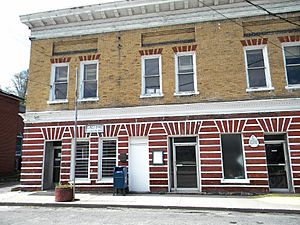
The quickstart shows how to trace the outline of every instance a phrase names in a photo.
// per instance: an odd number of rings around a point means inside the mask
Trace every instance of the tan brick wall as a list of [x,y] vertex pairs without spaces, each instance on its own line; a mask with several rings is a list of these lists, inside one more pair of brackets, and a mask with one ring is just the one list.
[[[99,62],[99,78],[98,87],[100,100],[96,102],[79,103],[79,108],[94,108],[113,107],[134,106],[156,104],[190,103],[195,102],[222,101],[290,97],[300,97],[300,91],[289,91],[285,89],[286,84],[281,44],[278,39],[278,35],[267,35],[268,41],[268,53],[270,65],[272,84],[275,90],[268,92],[246,93],[246,79],[243,47],[240,41],[244,39],[243,34],[243,28],[229,21],[218,21],[207,23],[184,25],[143,30],[137,30],[96,35],[92,35],[88,37],[42,40],[32,41],[29,84],[28,91],[27,110],[34,111],[72,109],[74,105],[75,81],[75,69],[80,63],[79,56],[87,55],[92,53],[52,56],[53,42],[93,38],[98,38],[98,52],[92,54],[101,54]],[[172,46],[192,45],[196,44],[197,79],[199,94],[194,96],[174,96],[175,86],[175,77],[174,54]],[[141,57],[139,50],[150,48],[163,48],[162,57],[163,97],[157,98],[141,99]],[[65,104],[48,105],[51,65],[50,58],[71,57],[68,90],[69,103]],[[141,47],[141,33],[185,28],[187,27],[195,27],[195,42],[186,44],[177,44],[159,45],[151,47]],[[287,29],[286,24],[280,23],[277,28]],[[88,43],[82,46],[88,47]]]

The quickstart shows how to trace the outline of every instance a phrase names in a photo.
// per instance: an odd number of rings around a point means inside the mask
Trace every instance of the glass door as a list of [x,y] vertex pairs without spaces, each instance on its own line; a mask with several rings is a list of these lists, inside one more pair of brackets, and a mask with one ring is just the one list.
[[175,188],[197,188],[197,171],[196,156],[195,145],[184,145],[176,146],[175,144],[175,167],[176,181]]
[[289,177],[288,168],[289,164],[286,155],[285,147],[285,143],[283,142],[269,142],[265,144],[266,153],[267,157],[267,164],[270,190],[273,191],[289,191]]
[[61,147],[59,146],[55,146],[54,149],[54,156],[53,160],[54,158],[53,165],[53,182],[54,186],[60,182],[60,172],[61,156]]

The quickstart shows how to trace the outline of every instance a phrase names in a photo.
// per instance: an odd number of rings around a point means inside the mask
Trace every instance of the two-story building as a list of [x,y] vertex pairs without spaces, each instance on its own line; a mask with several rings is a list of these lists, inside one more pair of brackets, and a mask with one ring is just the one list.
[[[300,192],[300,5],[300,1],[276,0],[253,0],[249,2],[241,0],[137,0],[94,5],[44,12],[21,16],[21,21],[31,29],[31,52],[25,132],[23,145],[21,182],[23,190],[41,190],[51,188],[56,182],[69,182],[74,174],[77,189],[85,190],[112,191],[113,166],[128,166],[129,178],[129,190],[133,192],[170,192],[174,191],[219,192],[270,192],[275,191]],[[74,132],[76,85],[78,89],[77,110],[77,130]],[[74,156],[74,133],[77,137],[76,152]]]

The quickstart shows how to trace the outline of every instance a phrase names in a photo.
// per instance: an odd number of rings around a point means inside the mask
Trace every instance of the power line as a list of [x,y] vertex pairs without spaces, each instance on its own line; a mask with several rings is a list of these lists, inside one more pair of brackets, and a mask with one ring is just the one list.
[[278,18],[286,22],[296,26],[300,27],[300,24],[296,23],[285,18],[275,13],[273,13],[268,10],[260,5],[256,4],[255,4],[249,0],[246,0],[244,1],[256,7],[257,8],[266,12],[270,15]]
[[[199,0],[203,3],[203,5],[207,7],[218,14],[225,18],[225,19],[230,21],[235,24],[247,31],[251,33],[252,35],[253,33],[254,32],[250,29],[246,27],[245,27],[237,22],[233,19],[225,15],[212,7],[205,3],[204,2],[203,0]],[[280,49],[281,51],[282,49],[282,47],[273,42],[269,40],[267,41],[272,44],[274,46]],[[297,56],[293,54],[293,53],[286,50],[284,50],[294,56]],[[257,34],[256,36],[260,37],[261,38],[265,38],[261,35]]]

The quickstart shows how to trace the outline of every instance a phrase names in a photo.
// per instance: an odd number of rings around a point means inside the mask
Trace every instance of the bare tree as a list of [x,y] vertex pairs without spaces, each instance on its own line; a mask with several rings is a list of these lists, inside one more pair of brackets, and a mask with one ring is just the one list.
[[24,99],[25,99],[26,91],[27,90],[28,76],[29,72],[28,69],[23,71],[22,71],[13,75],[13,77],[11,80],[12,85],[11,86],[6,88],[6,91],[10,93],[14,94]]

